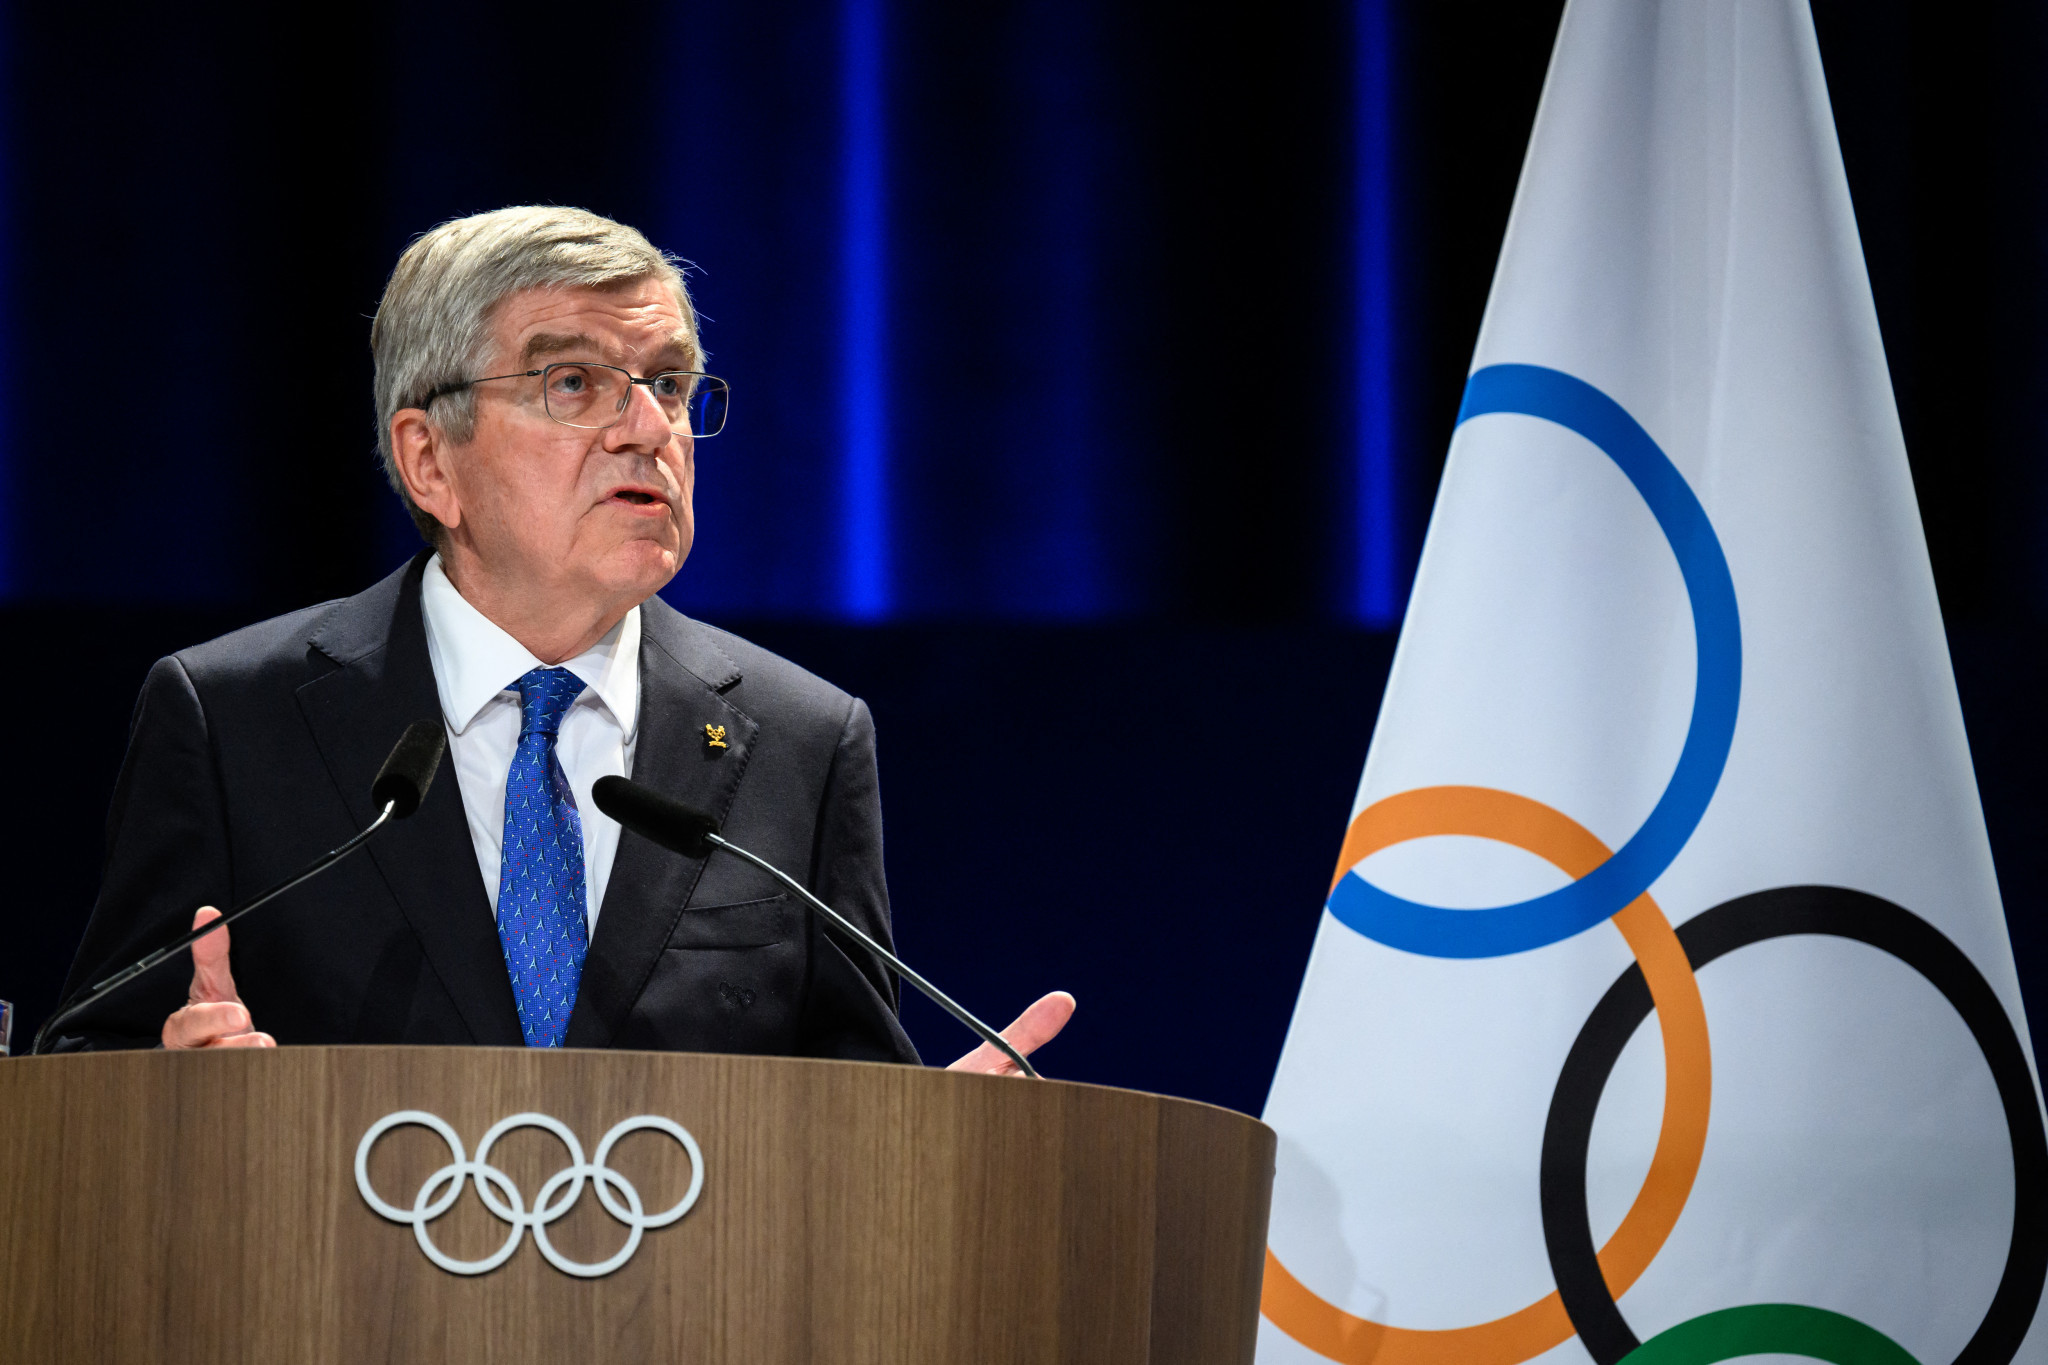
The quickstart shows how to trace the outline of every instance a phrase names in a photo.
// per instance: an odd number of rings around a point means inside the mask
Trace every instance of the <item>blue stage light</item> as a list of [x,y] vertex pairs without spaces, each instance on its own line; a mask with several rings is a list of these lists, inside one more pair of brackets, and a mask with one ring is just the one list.
[[1384,629],[1399,624],[1406,596],[1400,474],[1400,388],[1397,370],[1398,300],[1395,147],[1395,29],[1390,0],[1359,0],[1355,10],[1353,202],[1354,240],[1354,377],[1355,487],[1352,535],[1355,553],[1350,612],[1364,625]]
[[887,145],[883,0],[842,0],[841,73],[843,155],[841,267],[842,334],[838,359],[843,420],[841,468],[839,609],[843,616],[857,621],[887,618],[893,605],[890,569],[889,442],[885,376],[888,371]]

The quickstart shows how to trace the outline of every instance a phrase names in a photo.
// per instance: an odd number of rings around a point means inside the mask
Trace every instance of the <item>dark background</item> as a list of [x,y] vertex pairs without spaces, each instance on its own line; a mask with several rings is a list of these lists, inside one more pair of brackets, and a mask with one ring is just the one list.
[[[521,201],[574,202],[624,219],[691,260],[713,366],[736,390],[732,430],[700,450],[698,548],[668,597],[867,696],[879,719],[893,887],[904,953],[974,1007],[1002,1019],[1054,984],[1075,990],[1083,1011],[1043,1058],[1049,1072],[1259,1108],[1284,1031],[1384,679],[1402,601],[1449,435],[1561,6],[1524,0],[1362,0],[1245,12],[1138,3],[695,3],[566,15],[558,5],[430,2],[303,16],[11,6],[0,20],[0,639],[16,694],[58,693],[20,715],[6,814],[17,852],[0,973],[23,1039],[50,1007],[94,893],[102,817],[136,687],[154,657],[268,613],[359,590],[418,545],[374,467],[366,321],[403,243],[441,219]],[[1821,0],[1815,14],[2021,970],[2037,1020],[2048,1007],[2041,695],[2048,655],[2048,432],[2040,395],[2048,297],[2048,23],[2037,4]],[[882,451],[882,511],[848,523],[849,449]],[[905,1011],[930,1058],[966,1050],[958,1028],[916,1000]],[[855,231],[859,185],[876,187],[880,235]],[[869,281],[883,306],[856,317],[847,281]]]

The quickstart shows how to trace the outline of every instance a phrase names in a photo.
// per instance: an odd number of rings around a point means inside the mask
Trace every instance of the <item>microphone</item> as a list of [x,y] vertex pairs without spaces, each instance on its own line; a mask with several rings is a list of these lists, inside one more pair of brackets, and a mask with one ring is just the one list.
[[[439,719],[418,720],[407,727],[381,767],[371,786],[372,805],[385,809],[391,819],[405,819],[415,812],[422,802],[444,756],[447,745],[446,730]],[[379,823],[386,817],[380,813]]]
[[700,812],[663,795],[646,786],[618,776],[604,776],[595,782],[592,793],[600,810],[616,822],[660,846],[687,857],[706,857],[711,852],[710,836],[717,831],[717,822]]
[[446,732],[440,719],[422,719],[409,725],[387,757],[372,784],[372,802],[382,808],[370,824],[348,840],[312,861],[298,872],[240,906],[195,929],[89,988],[62,1005],[37,1031],[28,1055],[39,1055],[48,1036],[56,1026],[128,983],[189,948],[195,941],[231,923],[342,860],[363,845],[391,821],[406,818],[418,809],[445,754]]
[[716,819],[624,777],[607,775],[594,783],[593,798],[601,811],[624,827],[669,850],[690,857],[707,857],[713,848],[722,849],[763,870],[799,896],[835,927],[861,944],[932,1001],[1016,1064],[1023,1074],[1033,1079],[1043,1079],[1027,1059],[999,1034],[786,873],[755,854],[721,837]]

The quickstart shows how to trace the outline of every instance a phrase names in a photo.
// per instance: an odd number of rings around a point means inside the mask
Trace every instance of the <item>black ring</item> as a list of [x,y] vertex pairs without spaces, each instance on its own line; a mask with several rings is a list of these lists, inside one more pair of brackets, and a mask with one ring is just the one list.
[[[1969,958],[1934,926],[1903,908],[1873,895],[1832,886],[1774,888],[1733,899],[1702,913],[1676,930],[1694,971],[1734,949],[1785,935],[1822,934],[1852,939],[1886,951],[1915,969],[1947,999],[1974,1036],[1990,1067],[2005,1113],[2014,1159],[2014,1225],[2005,1269],[1991,1306],[1953,1365],[2008,1365],[2033,1321],[2048,1273],[2048,1141],[2025,1054],[2005,1008]],[[1541,1150],[1540,1201],[1547,1251],[1561,1300],[1578,1335],[1597,1365],[1616,1365],[1640,1344],[1603,1279],[1593,1241],[1586,1197],[1586,1165],[1595,1113],[1609,1077],[1626,1043],[1653,1008],[1640,966],[1630,966],[1596,1005],[1569,1052],[1551,1101]]]

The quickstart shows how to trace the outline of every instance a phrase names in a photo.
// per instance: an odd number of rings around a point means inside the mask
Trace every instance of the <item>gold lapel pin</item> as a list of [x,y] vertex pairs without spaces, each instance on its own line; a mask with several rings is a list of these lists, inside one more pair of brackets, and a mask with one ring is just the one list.
[[707,748],[725,749],[729,747],[726,742],[726,726],[706,724],[705,729],[706,742]]

